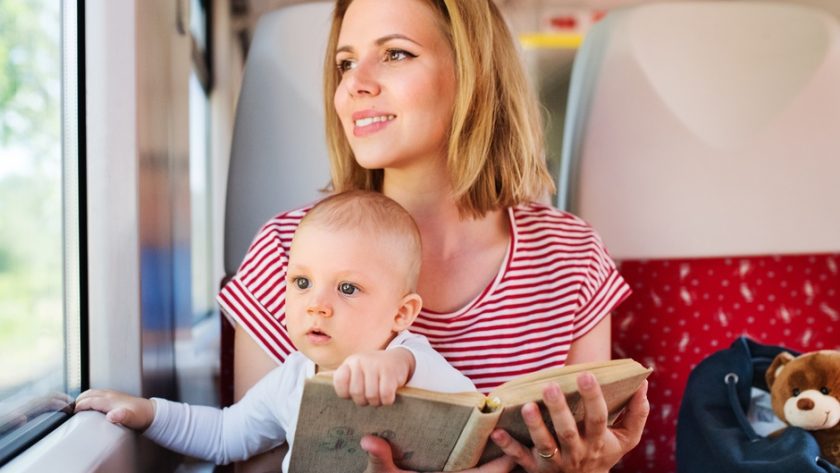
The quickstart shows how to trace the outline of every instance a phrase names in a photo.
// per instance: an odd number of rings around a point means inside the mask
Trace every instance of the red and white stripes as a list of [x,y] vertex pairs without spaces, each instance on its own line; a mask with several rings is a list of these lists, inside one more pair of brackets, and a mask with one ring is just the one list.
[[[527,204],[510,209],[511,241],[509,250],[496,278],[479,296],[461,310],[444,314],[423,309],[412,327],[412,331],[426,336],[434,347],[452,364],[472,380],[480,391],[485,392],[516,376],[544,368],[564,364],[572,342],[590,330],[631,292],[619,274],[597,235],[586,223],[574,216],[540,204]],[[282,323],[287,255],[293,233],[308,208],[278,215],[261,229],[234,279],[223,288],[218,297],[224,313],[235,322],[241,324],[270,355],[281,363],[293,349]]]

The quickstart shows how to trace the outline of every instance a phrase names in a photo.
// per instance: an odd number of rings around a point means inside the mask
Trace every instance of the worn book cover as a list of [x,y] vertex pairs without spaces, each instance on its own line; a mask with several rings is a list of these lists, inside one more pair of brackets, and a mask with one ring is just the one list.
[[611,419],[615,418],[651,371],[629,358],[546,369],[517,378],[502,385],[486,396],[477,392],[459,393],[441,393],[412,388],[401,388],[393,406],[356,406],[352,400],[339,398],[335,393],[330,375],[320,375],[306,380],[289,471],[300,472],[363,472],[367,465],[367,455],[359,446],[360,437],[372,433],[388,440],[393,447],[396,463],[402,468],[421,471],[458,471],[500,456],[502,452],[489,440],[489,435],[496,426],[505,429],[524,444],[530,444],[530,437],[520,413],[522,404],[533,401],[540,403],[547,423],[550,427],[548,415],[541,402],[541,392],[546,382],[555,381],[564,393],[570,408],[579,422],[583,417],[583,408],[576,384],[577,373],[589,371],[598,379],[604,393]]

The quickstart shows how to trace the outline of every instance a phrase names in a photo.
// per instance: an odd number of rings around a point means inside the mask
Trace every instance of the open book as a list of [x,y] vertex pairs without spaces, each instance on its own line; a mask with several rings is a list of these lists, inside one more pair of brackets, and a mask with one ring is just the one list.
[[307,381],[304,390],[289,471],[300,472],[362,472],[367,466],[367,454],[358,446],[362,435],[375,434],[391,442],[397,464],[402,468],[421,471],[458,471],[501,456],[502,452],[488,438],[494,427],[503,428],[522,443],[530,445],[530,437],[521,415],[521,406],[530,401],[539,402],[547,426],[552,426],[547,411],[541,401],[543,387],[549,381],[557,382],[564,394],[577,422],[583,419],[583,407],[576,385],[576,376],[583,371],[590,371],[599,381],[607,403],[610,421],[614,420],[651,370],[629,358],[546,369],[519,377],[500,386],[486,397],[478,392],[454,393],[441,393],[411,388],[401,388],[393,405],[376,407],[355,405],[352,400],[339,398],[334,391],[331,376],[319,374]]

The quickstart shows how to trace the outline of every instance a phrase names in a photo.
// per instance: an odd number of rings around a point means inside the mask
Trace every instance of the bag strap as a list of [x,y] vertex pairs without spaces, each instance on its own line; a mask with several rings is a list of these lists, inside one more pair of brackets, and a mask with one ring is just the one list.
[[737,388],[737,384],[739,381],[739,377],[735,372],[730,372],[724,376],[724,382],[727,386],[728,398],[730,404],[733,412],[744,433],[751,442],[757,441],[761,438],[754,430],[748,421],[738,398]]

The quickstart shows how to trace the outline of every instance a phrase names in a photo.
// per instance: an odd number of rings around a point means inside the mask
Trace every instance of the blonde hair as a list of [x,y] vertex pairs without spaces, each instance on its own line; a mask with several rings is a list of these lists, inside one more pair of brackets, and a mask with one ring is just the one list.
[[[416,285],[419,275],[422,257],[421,239],[419,230],[413,218],[401,205],[383,194],[371,191],[355,190],[331,195],[320,201],[308,211],[299,224],[298,230],[312,224],[327,229],[336,231],[357,230],[378,239],[383,239],[393,244],[399,254],[400,260],[406,262],[406,277],[408,288],[412,292],[416,290]],[[346,250],[353,251],[353,247]]]
[[[526,77],[520,58],[504,19],[492,0],[424,0],[438,14],[443,31],[454,53],[457,88],[447,152],[447,164],[454,197],[463,216],[482,217],[486,212],[544,198],[554,191],[554,185],[545,165],[542,128],[538,103]],[[324,66],[324,88],[327,142],[331,161],[332,185],[336,191],[358,189],[382,191],[383,169],[367,170],[358,165],[334,108],[334,95],[342,78],[334,62],[338,38],[346,11],[353,0],[336,0]]]

